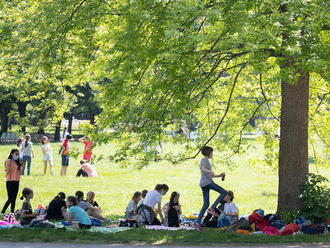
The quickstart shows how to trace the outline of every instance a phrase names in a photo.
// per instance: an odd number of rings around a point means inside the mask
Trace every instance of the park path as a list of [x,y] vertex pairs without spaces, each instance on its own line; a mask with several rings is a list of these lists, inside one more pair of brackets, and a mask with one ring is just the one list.
[[116,244],[110,244],[106,245],[106,244],[101,245],[93,244],[86,245],[80,244],[53,243],[22,243],[4,242],[0,242],[0,248],[126,248],[130,247],[147,248],[154,248],[158,247],[167,248],[186,248],[190,247],[197,248],[219,247],[224,248],[239,248],[237,247],[246,248],[252,248],[250,247],[257,248],[296,248],[300,247],[307,248],[329,248],[330,244],[278,244],[256,245],[225,245],[225,244],[210,246],[174,246],[176,245],[171,246],[167,245],[155,246],[139,244],[138,245]]

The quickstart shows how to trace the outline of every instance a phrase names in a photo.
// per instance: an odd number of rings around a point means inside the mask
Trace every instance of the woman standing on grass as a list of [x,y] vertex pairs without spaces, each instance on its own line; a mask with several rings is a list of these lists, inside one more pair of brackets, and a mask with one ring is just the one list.
[[[34,159],[33,144],[31,141],[31,136],[28,134],[26,134],[25,137],[25,142],[23,144],[23,161],[24,159],[27,163],[27,174],[29,177],[30,173],[30,171],[31,161],[33,157]],[[22,173],[24,175],[25,170],[25,166]]]
[[[227,193],[222,187],[213,182],[212,178],[217,177],[222,177],[223,181],[225,177],[225,172],[219,175],[215,175],[213,171],[212,172],[212,167],[209,160],[213,155],[213,148],[206,146],[204,146],[201,151],[204,156],[201,160],[200,165],[201,174],[200,185],[203,195],[203,204],[202,208],[194,225],[194,226],[198,231],[202,231],[201,224],[202,218],[207,208],[209,213],[215,216],[219,216],[215,209],[217,206],[223,199]],[[209,193],[211,189],[221,194],[219,196],[210,208],[208,210],[209,204]]]
[[8,198],[2,210],[2,214],[4,214],[10,204],[11,206],[11,212],[14,213],[15,211],[15,205],[18,192],[19,188],[20,176],[23,170],[25,163],[26,162],[20,162],[19,154],[19,150],[17,149],[12,149],[9,156],[5,163],[6,181],[6,186]]
[[44,175],[46,175],[47,167],[47,163],[49,160],[50,174],[53,175],[53,155],[52,148],[51,148],[49,140],[47,136],[43,136],[41,140],[41,146],[43,154],[44,168]]

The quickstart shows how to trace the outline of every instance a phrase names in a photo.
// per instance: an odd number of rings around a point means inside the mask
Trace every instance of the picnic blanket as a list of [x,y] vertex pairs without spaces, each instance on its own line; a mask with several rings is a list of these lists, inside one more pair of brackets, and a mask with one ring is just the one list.
[[151,230],[167,230],[171,231],[184,230],[196,230],[192,227],[186,226],[175,227],[171,227],[155,225],[146,225],[145,228]]

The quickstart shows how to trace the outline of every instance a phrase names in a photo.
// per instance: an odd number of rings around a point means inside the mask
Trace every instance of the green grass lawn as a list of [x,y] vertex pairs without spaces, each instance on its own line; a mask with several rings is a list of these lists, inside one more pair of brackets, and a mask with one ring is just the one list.
[[[136,169],[133,165],[123,168],[116,164],[107,160],[100,161],[96,165],[99,176],[95,178],[76,178],[75,175],[80,166],[79,159],[71,159],[67,177],[60,177],[60,157],[57,153],[59,147],[59,143],[53,143],[55,176],[50,176],[48,171],[46,176],[43,176],[43,165],[41,149],[38,143],[34,145],[35,157],[32,162],[31,176],[22,176],[20,186],[20,192],[25,187],[31,187],[34,191],[35,195],[31,202],[34,209],[40,203],[46,206],[59,191],[63,191],[68,195],[74,195],[75,191],[80,190],[86,193],[91,190],[96,192],[96,199],[104,211],[104,215],[114,217],[123,216],[126,205],[135,191],[150,190],[158,183],[165,183],[169,185],[170,191],[164,198],[164,202],[168,201],[172,191],[177,191],[181,193],[180,202],[185,214],[198,212],[202,205],[202,194],[198,185],[200,176],[199,165],[200,157],[174,166],[165,161],[154,163],[140,170]],[[224,182],[216,179],[221,186],[228,190],[233,190],[235,195],[234,201],[238,207],[240,214],[249,213],[254,209],[261,208],[267,213],[274,213],[277,205],[277,190],[278,182],[276,169],[265,166],[262,162],[256,165],[249,165],[249,159],[256,153],[262,153],[262,145],[256,145],[251,151],[234,158],[234,166],[219,164],[218,160],[222,154],[218,152],[214,152],[214,164],[216,173],[226,171],[226,178]],[[307,236],[274,238],[270,237],[243,236],[232,234],[222,234],[217,230],[208,230],[199,235],[194,232],[181,231],[177,232],[149,231],[151,230],[138,229],[138,230],[109,235],[105,235],[99,242],[124,242],[141,241],[149,243],[159,242],[170,243],[198,242],[202,243],[227,242],[296,242],[329,242],[329,235],[315,236],[311,239]],[[87,234],[83,236],[77,232],[54,231],[57,235],[47,234],[48,230],[44,230],[45,234],[45,239],[36,231],[32,236],[39,241],[63,241],[75,242],[79,239],[87,239],[93,241],[104,234]],[[0,230],[0,240],[23,240],[27,236],[31,236],[34,230],[20,230],[14,231]],[[4,170],[0,170],[0,205],[1,209],[6,200],[5,175]],[[94,153],[98,155],[102,154],[106,156],[114,152],[115,144],[109,144],[94,149]],[[330,178],[330,170],[326,167],[316,167],[312,163],[309,170]],[[16,147],[12,145],[1,145],[0,150],[0,161],[4,162],[9,153],[10,149]],[[73,141],[71,146],[83,151],[83,145]],[[168,150],[178,149],[173,145],[168,145],[163,149]],[[217,195],[212,191],[211,200],[215,200]],[[21,207],[22,201],[17,200],[17,208]]]
[[[93,178],[76,178],[75,175],[80,166],[79,161],[71,158],[67,177],[60,177],[61,164],[60,157],[57,153],[60,144],[52,143],[54,154],[54,176],[47,175],[43,177],[43,165],[41,149],[38,143],[34,145],[35,157],[32,162],[31,171],[31,176],[22,176],[20,186],[20,191],[25,187],[31,187],[34,191],[35,195],[31,206],[36,207],[40,203],[46,206],[59,191],[63,191],[68,195],[73,195],[78,189],[84,192],[95,191],[97,200],[107,216],[113,215],[122,216],[126,206],[135,191],[150,190],[158,183],[167,183],[170,188],[169,192],[164,198],[164,202],[168,201],[172,190],[178,191],[181,195],[180,200],[184,213],[196,213],[200,210],[202,203],[202,195],[199,185],[200,172],[199,167],[199,159],[187,161],[181,164],[174,166],[165,161],[154,163],[140,170],[130,166],[123,168],[116,164],[107,160],[100,161],[96,165],[99,177]],[[214,161],[215,171],[220,172],[226,171],[226,179],[223,183],[220,179],[216,179],[221,186],[228,190],[233,190],[235,195],[234,201],[239,208],[240,214],[249,213],[254,209],[263,208],[267,214],[276,211],[277,199],[277,170],[263,165],[249,165],[249,152],[234,159],[235,166],[230,167],[217,163],[217,157],[220,153],[215,152]],[[6,200],[5,175],[4,170],[0,170],[0,189],[0,207]],[[113,152],[114,144],[109,144],[95,148],[94,153],[98,155],[102,154],[107,155]],[[15,145],[1,145],[0,150],[0,161],[4,162],[10,151]],[[325,167],[318,167],[318,173],[330,179],[330,170]],[[83,151],[83,145],[77,142],[72,142],[71,146]],[[211,201],[216,199],[216,193],[211,192]],[[174,145],[169,145],[164,149],[175,149]],[[17,209],[23,203],[17,199]],[[262,152],[261,147],[257,146],[257,151]],[[311,165],[311,171],[315,171],[315,166]]]
[[201,233],[197,233],[197,231],[187,231],[183,230],[175,231],[158,231],[148,230],[140,228],[130,230],[113,234],[91,233],[83,231],[67,231],[60,229],[41,229],[37,230],[31,229],[23,229],[0,230],[0,241],[13,242],[56,242],[92,244],[90,243],[111,244],[125,243],[132,244],[149,244],[158,245],[165,244],[188,245],[201,245],[205,246],[215,244],[222,244],[234,243],[248,245],[246,244],[296,243],[330,243],[330,234],[314,235],[299,235],[279,236],[257,235],[247,235],[237,234],[232,232],[228,233],[222,233],[217,229],[206,229]]

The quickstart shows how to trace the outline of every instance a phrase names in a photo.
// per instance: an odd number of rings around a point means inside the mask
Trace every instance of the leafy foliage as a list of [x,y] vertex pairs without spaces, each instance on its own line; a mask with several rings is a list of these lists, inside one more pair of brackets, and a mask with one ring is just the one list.
[[[76,89],[89,82],[102,109],[102,113],[96,121],[94,140],[100,144],[110,140],[119,143],[113,160],[129,164],[132,157],[138,157],[143,165],[147,164],[152,154],[144,151],[145,144],[153,147],[169,141],[186,144],[186,149],[175,154],[164,154],[163,158],[176,162],[197,156],[199,148],[208,143],[225,152],[223,162],[228,162],[232,156],[247,149],[243,134],[251,129],[249,123],[256,120],[264,135],[260,138],[265,142],[265,162],[273,166],[277,164],[278,141],[273,138],[278,127],[281,101],[280,84],[282,80],[295,83],[299,74],[306,71],[312,72],[310,83],[311,87],[310,139],[312,144],[321,139],[325,144],[325,151],[330,147],[325,138],[327,118],[322,118],[322,113],[328,109],[329,51],[329,2],[320,0],[304,1],[259,1],[231,0],[217,1],[191,0],[177,1],[139,0],[135,1],[59,0],[49,2],[31,1],[2,1],[4,10],[0,19],[1,41],[1,79],[13,86],[16,95],[23,96],[26,89],[35,89],[36,93],[26,98],[39,98],[43,104],[54,107],[54,115],[61,117],[65,111],[78,107],[64,88]],[[198,126],[199,135],[194,143],[187,136],[192,125]],[[187,130],[186,135],[166,135],[181,129]],[[313,153],[313,158],[321,164],[326,159]],[[294,61],[294,66],[282,66],[289,62]],[[47,92],[55,92],[46,97]]]
[[306,218],[311,220],[317,223],[324,221],[329,218],[330,208],[330,187],[326,184],[330,181],[323,176],[310,173],[308,176],[308,181],[300,187],[303,192],[301,196],[300,196],[303,202],[303,206],[301,210],[301,215],[305,216]]

